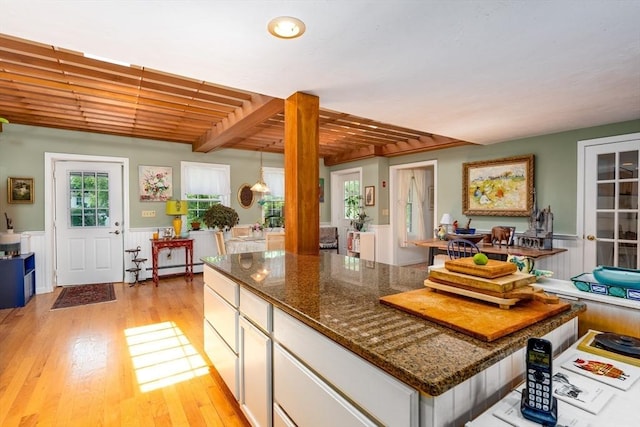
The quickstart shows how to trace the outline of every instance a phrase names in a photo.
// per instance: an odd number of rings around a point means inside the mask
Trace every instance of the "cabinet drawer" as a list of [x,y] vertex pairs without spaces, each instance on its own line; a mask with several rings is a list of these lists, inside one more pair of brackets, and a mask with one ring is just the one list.
[[376,426],[373,422],[316,376],[280,346],[276,344],[274,348],[274,400],[286,413],[296,425],[308,427],[343,426]]
[[205,285],[213,289],[230,304],[235,307],[238,307],[239,299],[239,288],[238,284],[227,278],[210,267],[205,265],[203,275]]
[[417,426],[419,418],[419,392],[405,384],[358,356],[287,314],[278,309],[274,309],[274,339],[322,377],[385,425]]
[[269,334],[272,330],[272,306],[267,302],[246,289],[242,288],[240,290],[240,312],[263,330]]
[[229,348],[221,337],[217,333],[211,325],[205,319],[204,324],[204,346],[205,352],[215,368],[237,401],[239,395],[238,384],[239,367],[238,364],[238,356]]
[[209,287],[204,286],[204,319],[209,322],[226,342],[229,347],[236,353],[238,352],[238,311]]

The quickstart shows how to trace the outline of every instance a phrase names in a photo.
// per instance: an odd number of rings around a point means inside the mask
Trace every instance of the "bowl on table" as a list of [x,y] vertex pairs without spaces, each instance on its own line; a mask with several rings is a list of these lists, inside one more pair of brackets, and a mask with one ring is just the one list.
[[465,239],[477,244],[478,243],[482,241],[486,236],[486,234],[467,234],[459,233],[453,234],[449,233],[448,235],[447,233],[447,240],[461,239]]

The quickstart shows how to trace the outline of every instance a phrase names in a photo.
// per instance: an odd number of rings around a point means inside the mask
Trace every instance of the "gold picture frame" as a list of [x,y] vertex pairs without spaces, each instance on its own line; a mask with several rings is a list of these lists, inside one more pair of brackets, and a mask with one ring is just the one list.
[[366,186],[365,189],[365,197],[364,195],[365,202],[365,206],[375,206],[375,186]]
[[254,194],[252,190],[250,184],[245,183],[240,186],[238,190],[237,197],[239,203],[242,208],[246,209],[250,208],[253,204],[255,200]]
[[484,161],[463,163],[463,188],[462,192],[463,204],[463,214],[468,215],[507,216],[529,216],[533,207],[534,169],[534,154]]
[[9,177],[7,183],[8,204],[29,204],[34,203],[34,178],[13,177]]

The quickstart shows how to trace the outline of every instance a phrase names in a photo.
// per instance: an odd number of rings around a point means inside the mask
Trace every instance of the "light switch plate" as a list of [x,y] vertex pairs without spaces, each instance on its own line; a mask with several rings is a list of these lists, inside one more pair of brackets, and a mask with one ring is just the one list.
[[151,218],[156,216],[156,211],[154,210],[143,210],[142,213],[142,217]]

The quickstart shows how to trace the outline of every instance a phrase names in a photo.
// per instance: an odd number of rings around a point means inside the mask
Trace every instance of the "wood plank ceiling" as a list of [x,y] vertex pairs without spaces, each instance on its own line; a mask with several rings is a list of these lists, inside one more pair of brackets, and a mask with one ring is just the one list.
[[[194,151],[205,152],[226,148],[282,153],[284,149],[284,100],[137,66],[119,65],[87,57],[81,53],[0,34],[0,115],[11,123],[99,133],[191,144]],[[320,109],[320,155],[328,166],[376,156],[389,157],[470,144],[464,141],[378,122],[344,113]]]

